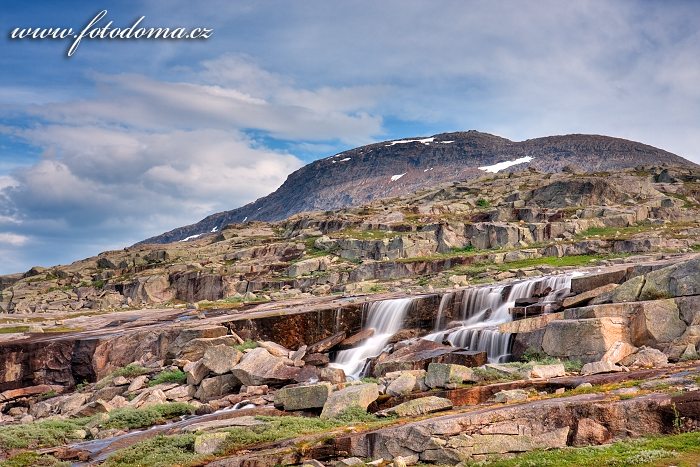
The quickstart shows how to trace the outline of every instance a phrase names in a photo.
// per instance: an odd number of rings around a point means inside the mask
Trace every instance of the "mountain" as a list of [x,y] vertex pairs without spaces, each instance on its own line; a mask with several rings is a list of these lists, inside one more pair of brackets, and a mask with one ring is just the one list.
[[674,154],[642,143],[606,136],[577,134],[545,137],[516,142],[497,136],[472,130],[370,144],[313,162],[292,173],[278,190],[243,207],[210,215],[197,223],[177,228],[163,234],[147,239],[139,243],[169,243],[220,230],[226,225],[255,220],[272,221],[284,219],[299,212],[331,209],[362,204],[375,199],[398,196],[443,183],[477,178],[488,172],[484,168],[509,161],[513,163],[490,169],[509,172],[531,168],[541,172],[561,172],[567,165],[587,173],[633,168],[640,165],[667,165],[697,167],[694,163]]

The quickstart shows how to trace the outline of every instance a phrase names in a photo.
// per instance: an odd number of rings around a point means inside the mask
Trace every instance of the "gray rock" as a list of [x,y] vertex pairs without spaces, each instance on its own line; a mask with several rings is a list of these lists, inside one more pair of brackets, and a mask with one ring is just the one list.
[[466,382],[476,382],[478,379],[472,369],[461,365],[438,363],[429,363],[425,383],[429,388],[444,388],[451,384],[460,384]]
[[295,378],[300,374],[301,369],[296,367],[288,366],[286,364],[287,359],[273,356],[264,348],[258,347],[245,354],[238,365],[233,368],[231,372],[243,385],[250,386],[268,385],[271,386],[275,385],[280,386],[287,384],[296,382]]
[[581,370],[581,374],[585,376],[589,375],[605,373],[618,372],[623,371],[623,369],[615,364],[608,361],[599,361],[595,362],[586,363]]
[[381,412],[380,415],[396,415],[400,417],[415,416],[451,409],[453,406],[452,402],[448,399],[434,396],[429,396],[408,401]]
[[220,375],[231,372],[231,371],[239,362],[243,355],[241,352],[225,344],[222,344],[207,348],[201,361],[204,366],[212,373]]
[[364,410],[379,397],[378,385],[374,383],[353,385],[332,393],[328,398],[322,410],[321,417],[326,419],[335,417],[340,415],[348,409],[354,407],[358,407]]
[[330,383],[325,382],[311,385],[288,386],[280,389],[275,393],[275,405],[282,408],[287,411],[303,410],[319,408],[323,408],[329,396],[332,391],[332,387]]

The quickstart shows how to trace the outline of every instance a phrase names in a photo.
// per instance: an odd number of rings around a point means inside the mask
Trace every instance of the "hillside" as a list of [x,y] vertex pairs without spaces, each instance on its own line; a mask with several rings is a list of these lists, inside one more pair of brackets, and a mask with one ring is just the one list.
[[636,142],[604,136],[579,134],[547,137],[515,142],[494,135],[472,131],[468,131],[382,142],[357,148],[311,163],[291,174],[278,190],[243,207],[211,215],[200,221],[145,240],[140,243],[169,243],[221,229],[228,224],[255,220],[272,221],[281,220],[299,212],[336,209],[342,207],[359,205],[377,199],[403,195],[444,183],[478,178],[487,172],[482,168],[509,161],[524,161],[500,170],[505,173],[531,168],[541,172],[560,172],[569,165],[584,173],[617,170],[643,165],[667,165],[697,167],[695,164],[669,152]]

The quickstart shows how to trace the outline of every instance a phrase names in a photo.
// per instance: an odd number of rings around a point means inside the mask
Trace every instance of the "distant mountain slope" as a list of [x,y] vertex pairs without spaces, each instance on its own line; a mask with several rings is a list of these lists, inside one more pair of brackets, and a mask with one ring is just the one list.
[[696,166],[692,162],[669,152],[641,143],[606,136],[578,134],[546,137],[517,142],[473,130],[377,143],[357,148],[311,163],[292,173],[278,190],[243,207],[210,215],[201,221],[145,240],[140,243],[168,243],[217,230],[228,224],[256,220],[275,221],[303,211],[326,210],[363,203],[378,198],[397,196],[442,183],[479,177],[487,172],[482,168],[510,161],[520,163],[497,166],[491,170],[517,171],[529,167],[545,172],[559,172],[566,166],[574,166],[584,172],[607,171],[646,165]]

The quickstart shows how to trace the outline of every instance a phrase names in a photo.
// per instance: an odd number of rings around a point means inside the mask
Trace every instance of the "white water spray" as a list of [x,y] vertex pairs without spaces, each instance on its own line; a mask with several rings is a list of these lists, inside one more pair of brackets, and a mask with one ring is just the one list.
[[373,302],[369,305],[367,323],[363,328],[374,328],[374,335],[366,340],[363,344],[355,348],[339,352],[331,365],[344,370],[347,376],[357,378],[361,377],[368,358],[378,356],[386,346],[390,338],[402,328],[404,321],[413,299],[409,298]]

